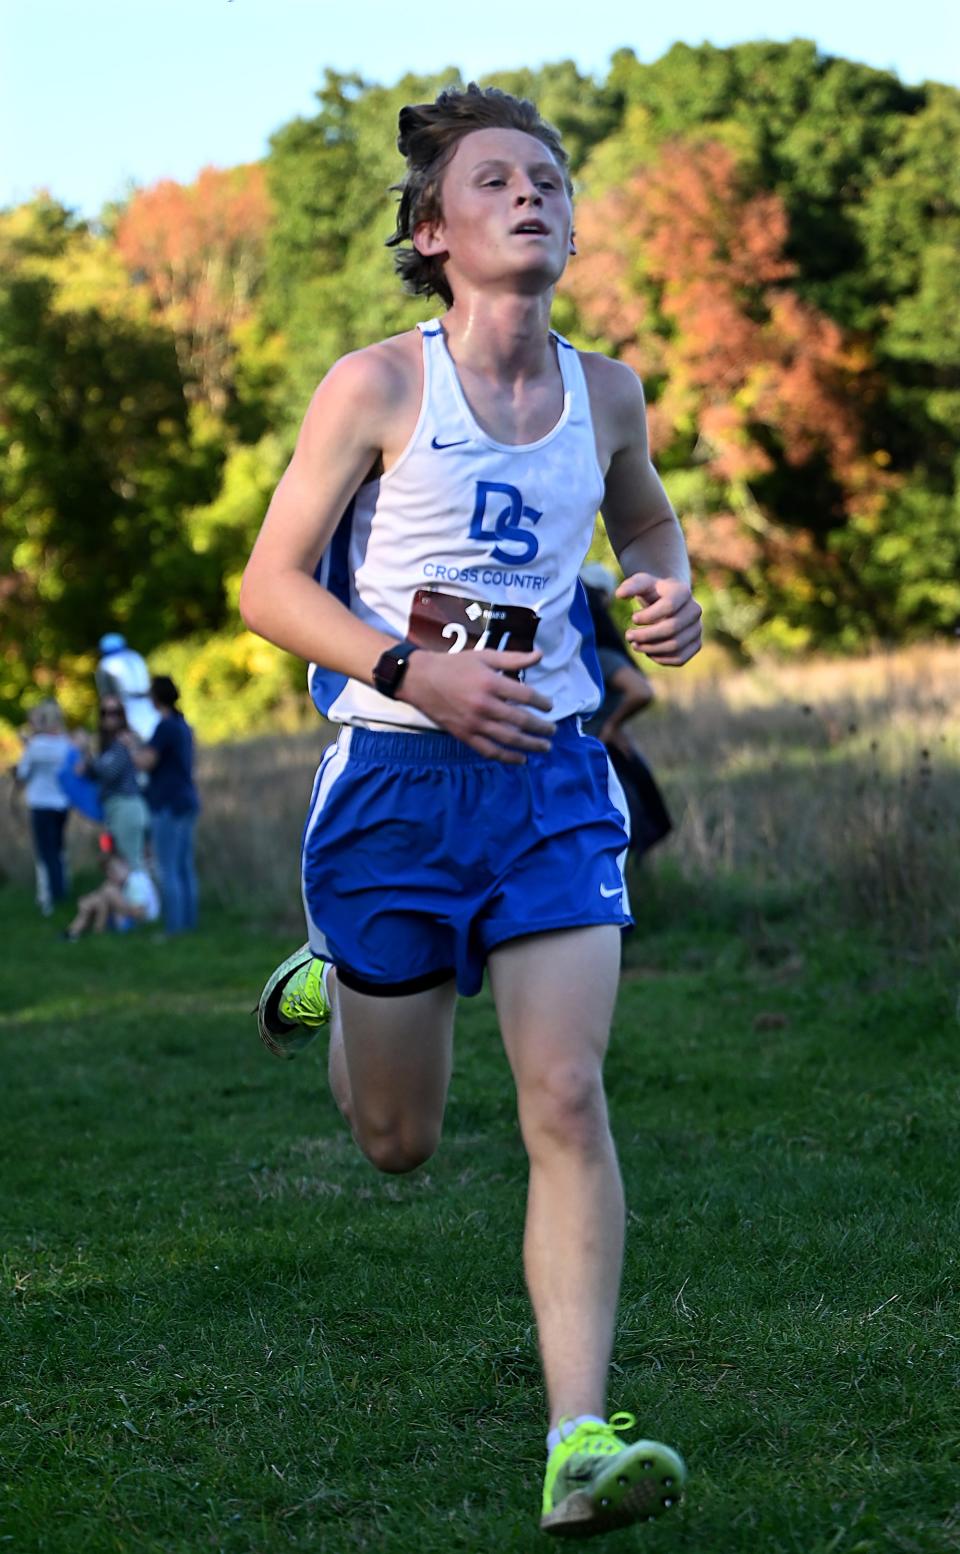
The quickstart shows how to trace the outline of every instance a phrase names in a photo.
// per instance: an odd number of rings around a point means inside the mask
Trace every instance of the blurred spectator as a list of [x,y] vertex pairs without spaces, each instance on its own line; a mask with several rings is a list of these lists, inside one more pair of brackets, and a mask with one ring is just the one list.
[[601,706],[584,723],[584,731],[599,739],[605,746],[611,763],[624,791],[630,815],[631,851],[640,856],[668,834],[673,827],[665,802],[651,771],[625,725],[651,704],[655,696],[650,682],[634,662],[608,609],[617,585],[613,573],[601,563],[588,563],[581,571],[595,633],[598,658],[605,688]]
[[148,744],[133,748],[137,765],[149,773],[147,799],[150,810],[154,854],[159,875],[165,929],[172,934],[194,929],[197,923],[198,895],[194,859],[194,833],[199,804],[193,776],[194,752],[193,734],[178,707],[179,691],[168,676],[156,676],[151,683],[151,695],[160,719]]
[[145,839],[149,821],[148,809],[139,785],[136,766],[128,746],[120,736],[127,732],[128,726],[121,700],[111,696],[101,703],[99,717],[99,755],[90,755],[88,736],[79,733],[74,739],[85,757],[78,774],[92,777],[97,785],[105,823],[114,841],[117,851],[135,870],[143,867]]
[[15,780],[23,789],[29,813],[35,859],[37,903],[43,915],[49,916],[55,904],[65,897],[67,884],[64,845],[69,801],[58,780],[58,775],[73,748],[64,728],[63,718],[56,701],[46,700],[29,713],[24,751],[15,769]]
[[159,914],[159,897],[151,876],[142,868],[134,869],[117,853],[107,859],[105,866],[105,880],[98,889],[80,898],[75,916],[62,937],[71,941],[78,940],[86,930],[101,934],[109,927],[123,933],[137,924],[155,921]]
[[125,638],[119,633],[112,632],[104,635],[99,642],[100,660],[95,671],[95,680],[100,700],[119,699],[123,706],[128,725],[141,740],[149,740],[157,726],[158,715],[150,696],[150,676],[148,667],[142,655],[127,646]]

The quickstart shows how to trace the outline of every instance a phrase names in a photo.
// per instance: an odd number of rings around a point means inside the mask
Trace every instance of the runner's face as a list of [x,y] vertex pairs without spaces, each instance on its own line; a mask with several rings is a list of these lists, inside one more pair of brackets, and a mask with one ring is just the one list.
[[447,254],[446,274],[456,295],[458,278],[473,284],[506,283],[532,295],[546,291],[561,277],[570,250],[572,209],[561,170],[547,147],[535,137],[514,129],[487,129],[472,132],[460,141],[442,179],[443,218],[436,225],[420,224],[414,235],[417,248],[425,254]]

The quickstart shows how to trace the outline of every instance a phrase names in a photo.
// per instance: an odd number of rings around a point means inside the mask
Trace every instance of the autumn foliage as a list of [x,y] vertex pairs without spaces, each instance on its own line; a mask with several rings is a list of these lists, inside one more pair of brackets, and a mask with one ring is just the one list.
[[159,312],[176,336],[184,379],[216,409],[223,409],[230,375],[231,337],[235,325],[249,315],[263,274],[265,242],[271,214],[264,168],[259,164],[226,170],[206,168],[189,187],[167,179],[134,194],[117,227],[116,246],[133,279],[147,287]]
[[[798,41],[674,48],[650,65],[621,49],[600,81],[566,63],[494,77],[497,86],[532,97],[563,133],[576,183],[577,251],[556,300],[555,323],[573,342],[629,362],[645,382],[653,454],[688,538],[709,633],[749,657],[952,635],[960,619],[960,243],[960,91],[933,83],[917,86]],[[44,196],[0,215],[0,714],[74,673],[89,686],[87,655],[110,617],[148,652],[175,647],[192,661],[236,631],[236,582],[314,386],[341,354],[414,325],[434,308],[401,295],[384,241],[393,227],[397,113],[404,103],[430,101],[450,75],[407,77],[385,87],[328,71],[311,114],[280,127],[262,164],[202,172],[189,186],[163,180],[89,222]],[[244,680],[229,652],[222,664],[235,701]]]
[[[794,290],[797,268],[787,255],[790,223],[778,195],[750,189],[730,148],[714,140],[667,143],[655,160],[599,199],[585,202],[577,217],[582,255],[566,283],[587,328],[637,370],[648,385],[650,438],[654,455],[671,462],[682,456],[697,462],[719,487],[736,497],[740,515],[721,511],[687,521],[692,550],[707,570],[743,571],[766,552],[782,566],[792,550],[803,563],[813,546],[806,530],[788,535],[750,490],[782,467],[797,469],[818,460],[844,510],[862,511],[877,502],[885,483],[880,467],[865,454],[865,434],[859,409],[870,372],[869,352]],[[810,513],[810,528],[821,527]]]

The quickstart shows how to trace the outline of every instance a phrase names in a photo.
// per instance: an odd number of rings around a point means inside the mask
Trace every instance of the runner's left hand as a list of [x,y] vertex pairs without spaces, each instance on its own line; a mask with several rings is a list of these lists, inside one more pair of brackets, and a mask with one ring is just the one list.
[[636,599],[644,605],[632,614],[632,626],[624,633],[629,644],[662,666],[677,666],[684,664],[698,652],[702,644],[701,608],[693,597],[689,584],[675,578],[658,578],[646,572],[638,572],[624,579],[615,592],[618,597]]

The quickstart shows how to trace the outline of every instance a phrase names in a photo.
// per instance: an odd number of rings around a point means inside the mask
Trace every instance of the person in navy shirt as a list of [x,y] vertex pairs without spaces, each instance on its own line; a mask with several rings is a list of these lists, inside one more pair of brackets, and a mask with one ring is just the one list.
[[150,696],[160,718],[150,740],[133,751],[136,764],[149,774],[146,796],[150,811],[153,845],[159,876],[165,930],[171,934],[192,930],[197,925],[198,895],[194,856],[194,832],[199,803],[193,775],[194,757],[193,733],[178,707],[179,691],[171,678],[162,675],[152,678]]

